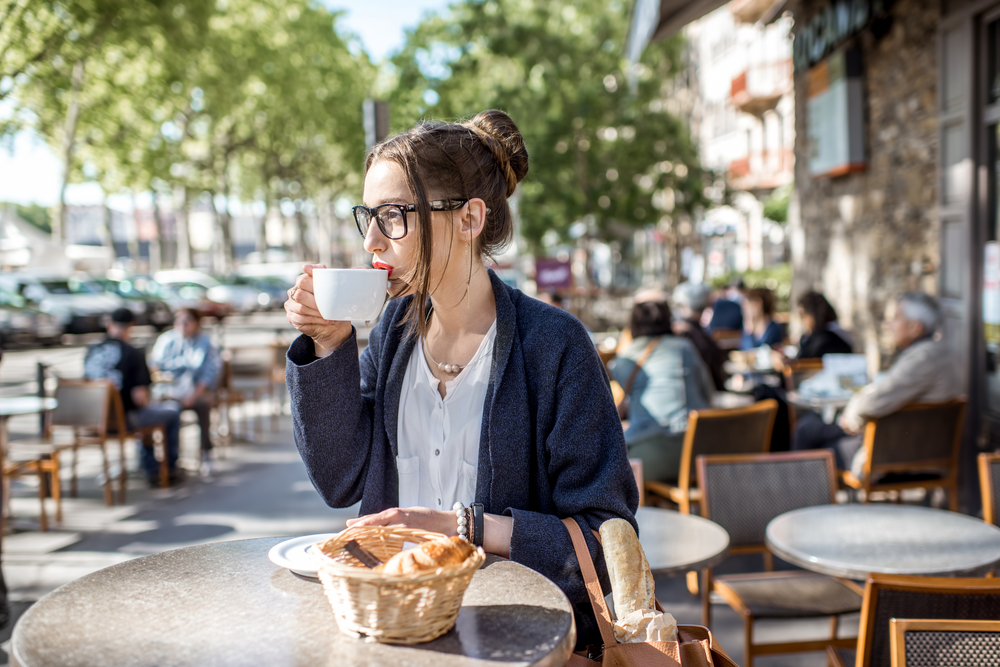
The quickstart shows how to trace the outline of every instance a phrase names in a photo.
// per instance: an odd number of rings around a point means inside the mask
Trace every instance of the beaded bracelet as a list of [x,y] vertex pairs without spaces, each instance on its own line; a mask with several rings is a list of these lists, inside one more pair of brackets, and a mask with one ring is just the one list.
[[460,538],[471,543],[471,537],[470,533],[472,532],[471,525],[472,523],[469,519],[467,508],[460,501],[456,501],[453,506],[457,521],[458,527],[457,531]]

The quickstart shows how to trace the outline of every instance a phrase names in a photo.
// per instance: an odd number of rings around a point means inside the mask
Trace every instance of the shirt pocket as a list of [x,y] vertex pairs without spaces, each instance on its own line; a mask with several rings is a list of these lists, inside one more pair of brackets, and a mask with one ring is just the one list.
[[420,475],[420,466],[419,457],[414,456],[407,458],[396,457],[399,492],[399,507],[411,507],[419,505]]
[[468,506],[475,501],[478,467],[461,459],[460,471],[459,490],[459,495],[458,499]]

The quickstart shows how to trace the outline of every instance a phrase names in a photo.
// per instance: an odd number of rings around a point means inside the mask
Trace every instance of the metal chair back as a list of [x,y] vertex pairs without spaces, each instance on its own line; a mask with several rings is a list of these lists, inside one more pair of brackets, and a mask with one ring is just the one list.
[[764,549],[766,524],[781,514],[800,508],[834,503],[836,490],[836,470],[834,456],[828,449],[802,452],[772,454],[701,456],[697,460],[702,496],[701,505],[702,515],[725,528],[729,534],[731,551]]
[[908,405],[889,415],[873,420],[866,425],[865,440],[869,459],[866,474],[882,472],[901,472],[952,467],[956,467],[967,401],[963,398],[937,403],[925,403]]
[[991,667],[1000,664],[1000,620],[958,620],[902,619],[892,618],[890,624],[891,667]]
[[986,522],[996,525],[1000,525],[1000,454],[990,454],[984,453],[979,455],[978,459],[984,518]]
[[1000,580],[985,578],[947,578],[872,574],[868,580],[865,588],[858,645],[859,658],[857,664],[861,667],[892,667],[890,628],[890,619],[897,618],[976,620],[994,620],[1000,618]]

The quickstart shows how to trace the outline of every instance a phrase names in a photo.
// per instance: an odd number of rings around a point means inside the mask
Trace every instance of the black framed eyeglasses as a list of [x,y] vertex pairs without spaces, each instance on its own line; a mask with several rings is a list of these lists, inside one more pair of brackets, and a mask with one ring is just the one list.
[[[371,221],[375,220],[381,233],[388,239],[395,240],[403,238],[408,231],[407,220],[407,213],[417,211],[416,204],[403,204],[387,203],[373,207],[358,205],[352,208],[358,230],[362,237],[366,237]],[[462,208],[470,199],[447,199],[429,202],[430,210],[435,211],[453,211]]]

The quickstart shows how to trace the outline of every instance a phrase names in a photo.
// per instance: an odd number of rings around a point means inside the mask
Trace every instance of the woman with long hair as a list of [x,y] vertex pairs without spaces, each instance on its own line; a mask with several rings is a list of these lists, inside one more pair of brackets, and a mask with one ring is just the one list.
[[483,526],[476,538],[487,551],[529,566],[557,583],[576,607],[580,646],[595,642],[596,626],[568,533],[559,519],[571,516],[580,524],[599,569],[605,570],[600,550],[591,530],[618,516],[633,523],[638,497],[618,417],[599,356],[582,324],[574,317],[505,285],[483,262],[512,241],[513,224],[507,200],[528,171],[528,154],[515,123],[502,111],[485,111],[465,123],[422,123],[371,148],[366,161],[363,201],[353,212],[375,267],[388,271],[390,300],[359,359],[355,332],[349,322],[324,321],[317,311],[310,264],[291,290],[285,306],[289,321],[302,333],[289,348],[287,369],[296,443],[316,489],[330,506],[345,507],[360,501],[360,516],[349,525],[402,525],[454,535],[459,531],[453,504],[481,506]]

